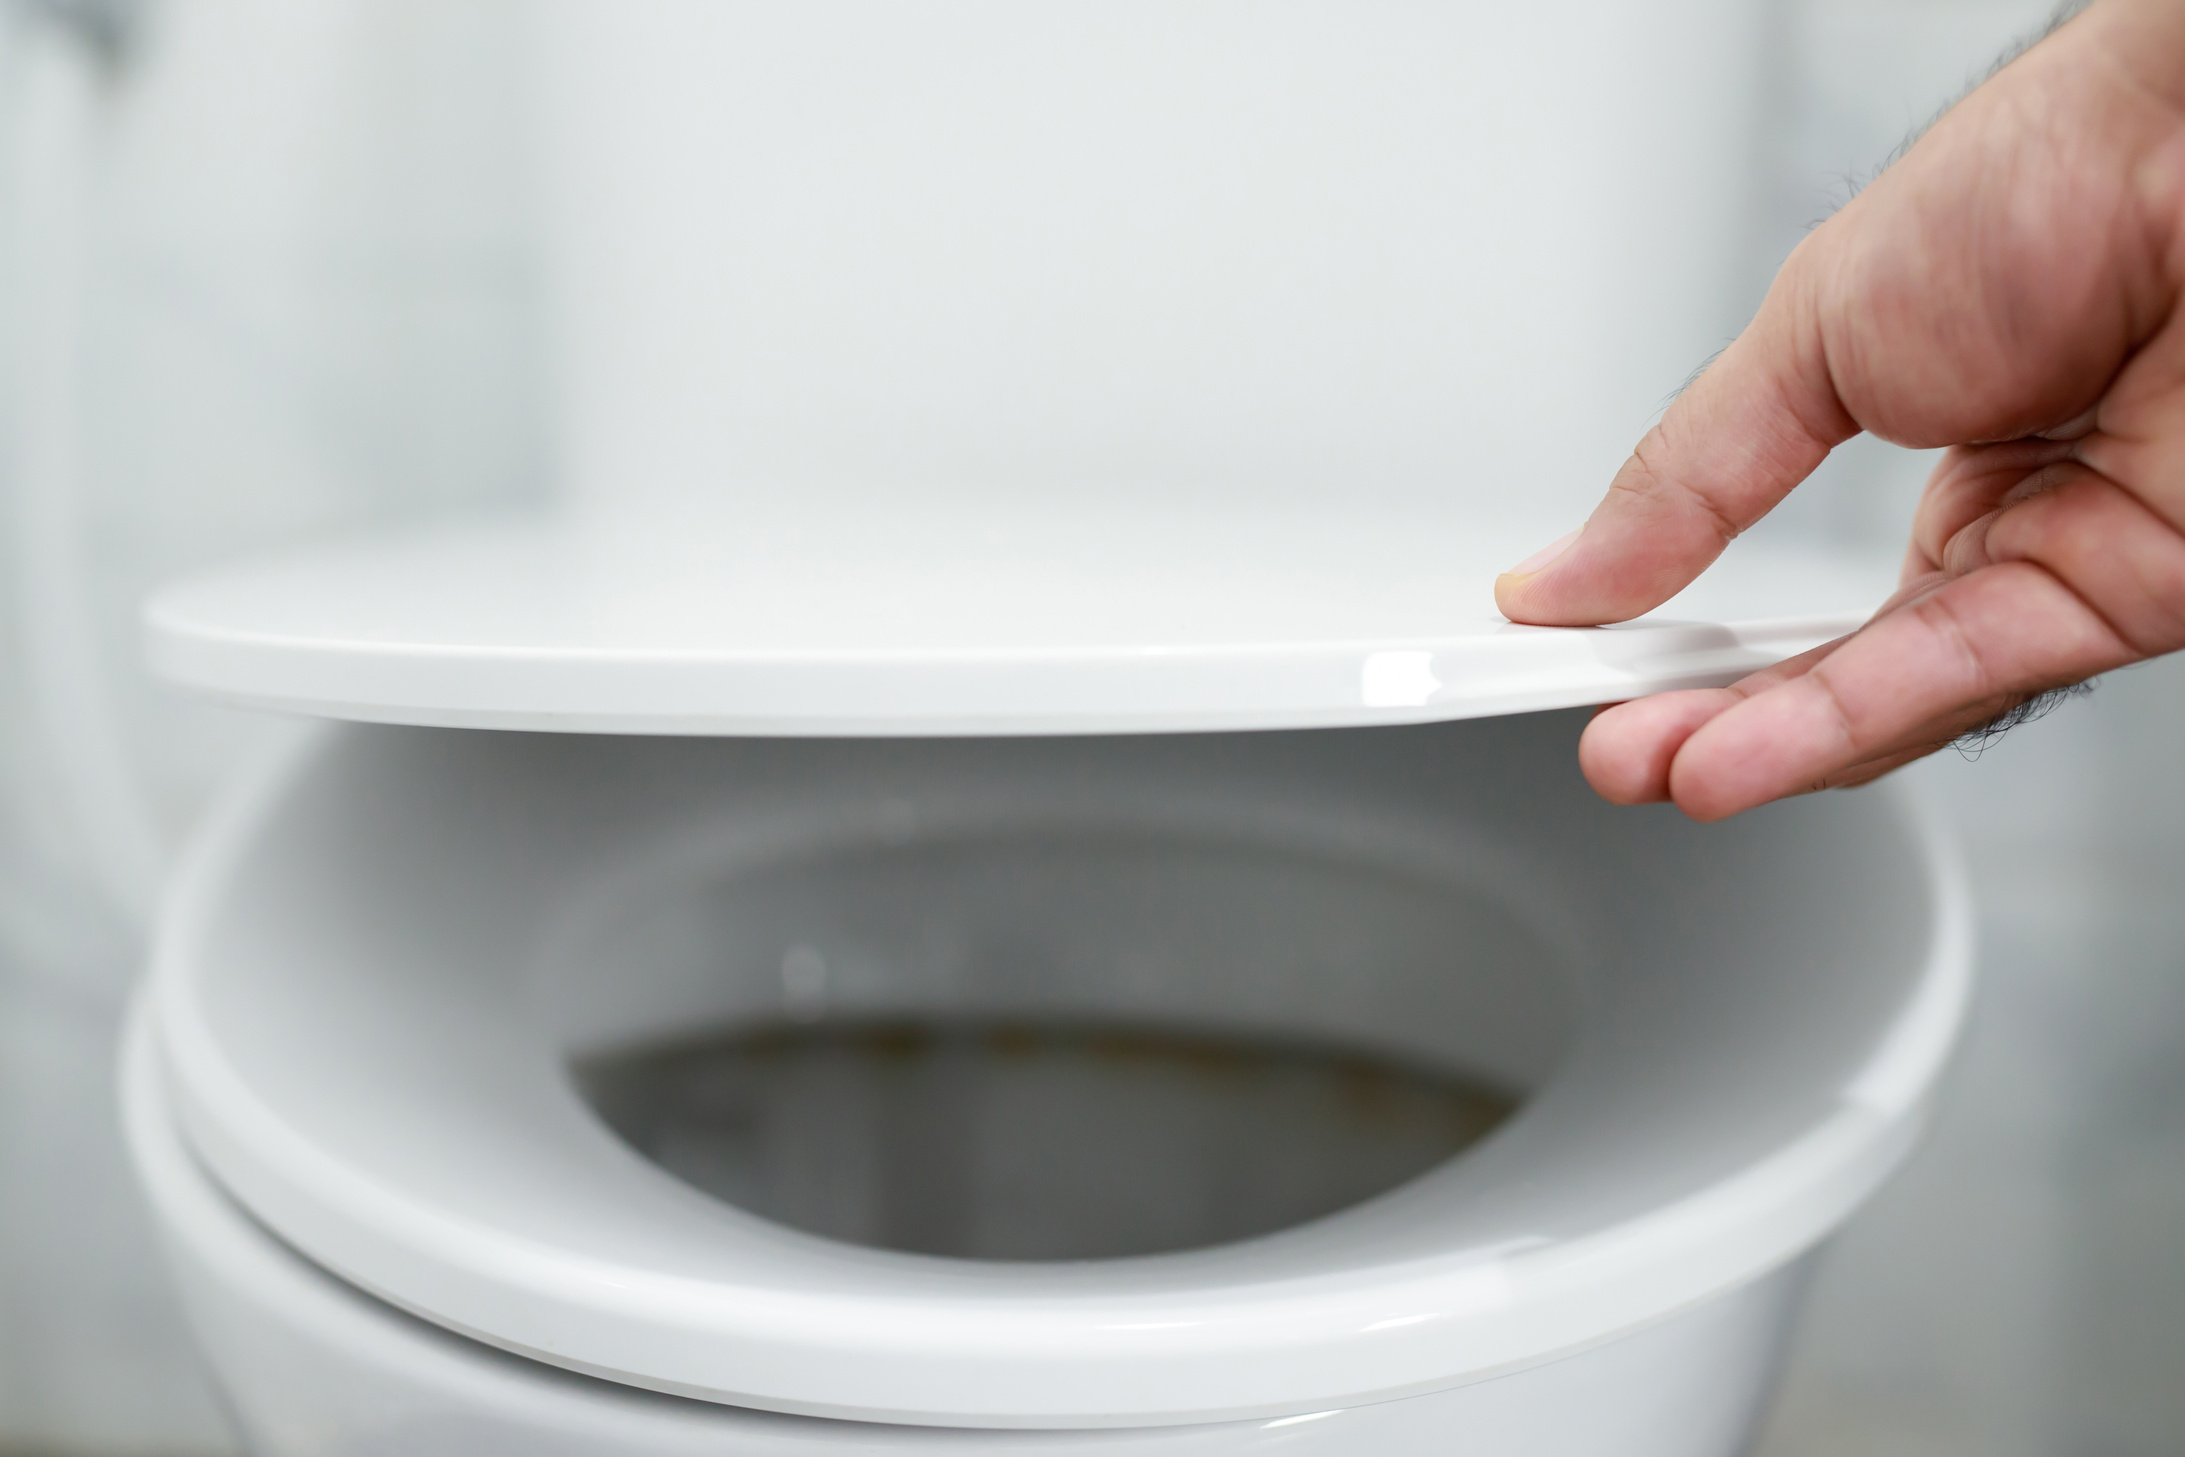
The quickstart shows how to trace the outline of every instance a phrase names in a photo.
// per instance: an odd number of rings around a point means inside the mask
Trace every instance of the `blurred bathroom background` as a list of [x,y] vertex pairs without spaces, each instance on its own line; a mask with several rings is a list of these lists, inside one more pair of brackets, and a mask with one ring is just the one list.
[[[134,604],[152,583],[219,558],[333,531],[516,505],[543,492],[543,415],[525,149],[520,0],[3,0],[0,15],[0,924],[0,1454],[215,1454],[231,1450],[161,1280],[115,1133],[108,1064],[161,869],[226,769],[281,727],[169,695],[139,670]],[[1968,1044],[1925,1150],[1830,1254],[1761,1457],[2171,1457],[2185,1449],[2185,779],[2179,765],[2185,660],[2124,672],[1970,761],[1950,753],[1910,771],[1960,825],[1981,901],[1985,988]],[[2047,20],[2051,0],[1776,0],[1764,131],[1754,139],[1749,302],[1790,247],[2013,42]],[[1846,447],[1763,530],[1894,559],[1928,460],[1862,440]]]

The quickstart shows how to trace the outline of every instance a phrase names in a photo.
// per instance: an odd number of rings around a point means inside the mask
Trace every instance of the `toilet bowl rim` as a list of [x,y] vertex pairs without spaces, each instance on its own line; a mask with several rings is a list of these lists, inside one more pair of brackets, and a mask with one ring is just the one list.
[[[573,1417],[586,1427],[609,1411],[666,1416],[678,1424],[703,1423],[710,1435],[726,1435],[748,1423],[758,1431],[775,1430],[779,1414],[714,1403],[656,1405],[656,1393],[624,1383],[597,1382],[549,1363],[528,1360],[389,1307],[301,1256],[234,1202],[189,1151],[163,1100],[142,1007],[134,1007],[125,1025],[118,1091],[126,1149],[172,1267],[188,1290],[190,1311],[218,1369],[245,1403],[255,1396],[256,1362],[237,1363],[228,1326],[239,1309],[258,1331],[269,1328],[310,1344],[328,1375],[339,1371],[326,1357],[359,1364],[367,1375],[392,1362],[460,1405],[473,1378],[489,1378],[502,1403],[516,1401],[541,1430]],[[1756,1287],[1803,1283],[1810,1253],[1718,1298],[1735,1301]],[[826,1424],[806,1432],[835,1432],[860,1449],[887,1430],[860,1423]],[[1256,1428],[1284,1427],[1340,1414],[1326,1408],[1251,1422]],[[1599,1340],[1597,1347],[1618,1347],[1626,1337],[1649,1338],[1651,1327]],[[1428,1407],[1421,1432],[1441,1430],[1444,1408]],[[1657,1324],[1671,1325],[1719,1302],[1704,1301]],[[1360,1433],[1347,1431],[1328,1450],[1347,1450]],[[1290,1444],[1271,1432],[1260,1441],[1288,1450]],[[1195,1424],[1165,1429],[1179,1435],[1207,1430]],[[1441,1394],[1457,1395],[1480,1382],[1467,1380]],[[346,1399],[354,1382],[343,1381],[338,1394]],[[901,1432],[907,1440],[921,1435],[913,1426]],[[476,1394],[491,1402],[496,1393],[482,1388]],[[1127,1439],[1146,1427],[1117,1433]]]
[[[1916,1129],[1928,1089],[1961,1021],[1970,965],[1969,901],[1955,854],[1929,809],[1893,789],[1924,848],[1938,915],[1918,1002],[1835,1115],[1737,1189],[1701,1189],[1662,1218],[1685,1229],[1686,1258],[1663,1260],[1659,1232],[1620,1230],[1625,1240],[1504,1252],[1496,1261],[1444,1260],[1440,1269],[1393,1269],[1387,1281],[1352,1282],[1343,1301],[1304,1291],[1284,1291],[1293,1319],[1264,1299],[1189,1343],[1143,1331],[1118,1344],[1111,1332],[1087,1342],[1088,1300],[1052,1319],[1002,1329],[975,1321],[945,1340],[926,1311],[858,1312],[863,1355],[842,1345],[843,1308],[766,1309],[732,1342],[746,1359],[736,1380],[694,1379],[690,1361],[645,1356],[643,1339],[606,1361],[568,1350],[516,1320],[468,1319],[450,1303],[434,1308],[386,1281],[371,1254],[375,1236],[361,1224],[342,1230],[318,1217],[342,1200],[297,1209],[289,1191],[255,1178],[228,1139],[235,1113],[192,1104],[204,1070],[177,1100],[179,1120],[198,1158],[232,1196],[314,1259],[362,1288],[438,1323],[511,1350],[635,1385],[767,1409],[943,1425],[1096,1426],[1286,1414],[1434,1389],[1557,1356],[1612,1329],[1650,1320],[1792,1256],[1821,1238],[1895,1166]],[[1407,1325],[1403,1314],[1355,1323],[1342,1353],[1328,1350],[1331,1319],[1401,1294],[1415,1298],[1436,1285],[1447,1308]],[[722,1352],[722,1330],[678,1331],[657,1306],[621,1323]],[[194,1061],[174,1008],[157,1006],[170,976],[155,976],[151,996],[167,1057]],[[1483,1301],[1495,1308],[1464,1338],[1449,1340],[1450,1310]],[[947,1350],[956,1380],[927,1362],[903,1362],[904,1347]],[[223,852],[217,830],[192,873],[213,875]],[[248,794],[226,830],[230,841],[248,825]],[[969,1409],[993,1404],[996,1386],[1013,1389],[1005,1412]],[[1033,1381],[1034,1369],[1075,1371],[1070,1380]],[[191,896],[176,891],[176,919],[189,919]],[[1719,1213],[1727,1222],[1712,1231],[1694,1214]],[[1481,1326],[1499,1324],[1498,1339],[1477,1339]],[[798,1363],[828,1374],[798,1378]],[[1175,1380],[1176,1366],[1192,1367],[1192,1380]],[[1539,1320],[1508,1313],[1530,1304]],[[1622,1280],[1620,1300],[1600,1295]],[[864,1377],[841,1380],[852,1364]]]
[[[627,1338],[586,1355],[515,1320],[467,1320],[374,1278],[384,1233],[362,1225],[331,1230],[260,1182],[235,1182],[159,1067],[151,1076],[195,1165],[243,1210],[332,1276],[395,1308],[485,1344],[580,1373],[678,1396],[790,1414],[914,1425],[1060,1429],[1163,1425],[1281,1417],[1424,1394],[1541,1365],[1662,1320],[1795,1259],[1829,1236],[1905,1158],[1924,1123],[1924,1101],[1894,1120],[1855,1106],[1746,1175],[1660,1211],[1647,1227],[1494,1261],[1415,1262],[1342,1290],[1303,1289],[1284,1302],[1261,1300],[1155,1347],[1168,1332],[1142,1330],[1118,1338],[1095,1299],[1056,1302],[1059,1322],[948,1321],[949,1311],[846,1300],[778,1302],[750,1311],[742,1331],[692,1330],[654,1319],[661,1311],[614,1312]],[[692,1347],[742,1370],[732,1379],[693,1379]],[[1399,1336],[1435,1333],[1430,1318],[1447,1327],[1443,1339],[1369,1345],[1375,1326]],[[1501,1323],[1468,1331],[1447,1317],[1467,1307]],[[156,1033],[140,1039],[140,1061],[163,1061]],[[1508,1296],[1523,1282],[1528,1311]]]

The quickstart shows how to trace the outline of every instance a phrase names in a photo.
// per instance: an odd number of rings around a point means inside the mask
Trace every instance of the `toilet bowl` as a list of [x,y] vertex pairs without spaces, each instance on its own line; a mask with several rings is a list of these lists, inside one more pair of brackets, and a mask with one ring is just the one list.
[[[1956,1029],[1967,988],[1967,912],[1948,855],[1904,796],[1888,788],[1781,805],[1714,828],[1596,802],[1573,768],[1571,714],[1336,730],[994,739],[643,738],[323,725],[239,793],[203,836],[174,895],[125,1061],[131,1141],[201,1342],[256,1452],[1446,1451],[1699,1457],[1738,1451],[1765,1391],[1807,1257],[1904,1155]],[[601,1069],[681,1068],[701,1052],[744,1102],[665,1141],[603,1091]],[[904,1028],[968,1032],[987,1064],[821,1076],[780,1051],[836,1035],[905,1058]],[[1440,1089],[1471,1089],[1491,1115],[1364,1176],[1352,1156]],[[864,1142],[831,1165],[811,1151],[862,1116]],[[1224,1098],[1278,1107],[1271,1125],[1206,1112]],[[1069,1137],[1038,1121],[1038,1099],[1064,1099]],[[802,1204],[783,1185],[825,1175],[831,1194]]]

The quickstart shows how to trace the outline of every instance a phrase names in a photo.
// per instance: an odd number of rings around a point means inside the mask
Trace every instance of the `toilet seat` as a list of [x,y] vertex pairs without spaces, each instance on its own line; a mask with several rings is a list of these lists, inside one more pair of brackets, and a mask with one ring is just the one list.
[[[231,805],[178,887],[157,953],[149,1009],[169,1094],[192,1150],[225,1189],[281,1239],[350,1282],[438,1324],[540,1360],[658,1390],[783,1412],[938,1425],[1092,1427],[1299,1414],[1453,1386],[1554,1358],[1663,1317],[1778,1267],[1818,1240],[1902,1155],[1962,1012],[1968,967],[1963,892],[1908,801],[1887,790],[1783,806],[1703,831],[1665,813],[1614,811],[1593,800],[1571,767],[1572,722],[1535,719],[1365,731],[1008,742],[610,739],[345,725],[321,728]],[[1219,1249],[1072,1265],[989,1265],[847,1246],[772,1225],[692,1191],[621,1145],[580,1102],[565,1069],[571,1049],[691,1017],[690,985],[569,974],[586,926],[641,887],[856,846],[1027,825],[1039,833],[1132,819],[1259,841],[1300,835],[1331,855],[1378,853],[1508,907],[1554,954],[1564,990],[1462,969],[1428,981],[1445,1015],[1385,1019],[1458,1038],[1471,1005],[1526,1033],[1455,1051],[1533,1089],[1524,1110],[1484,1144],[1412,1184],[1315,1223]]]

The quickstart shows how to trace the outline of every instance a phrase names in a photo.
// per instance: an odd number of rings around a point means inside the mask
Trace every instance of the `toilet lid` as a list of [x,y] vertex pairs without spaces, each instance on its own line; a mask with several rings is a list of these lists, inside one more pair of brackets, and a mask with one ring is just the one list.
[[1093,733],[1386,724],[1457,719],[1605,702],[1661,690],[1721,684],[1854,629],[1894,585],[1873,570],[1742,542],[1685,594],[1642,620],[1598,630],[1513,626],[1492,607],[1493,576],[1530,553],[1553,526],[1478,510],[1442,523],[1393,512],[1277,507],[1253,514],[1164,504],[918,503],[917,508],[754,509],[707,523],[559,517],[386,537],[218,573],[167,589],[147,609],[152,666],[173,683],[246,704],[360,721],[577,732],[809,736]]

